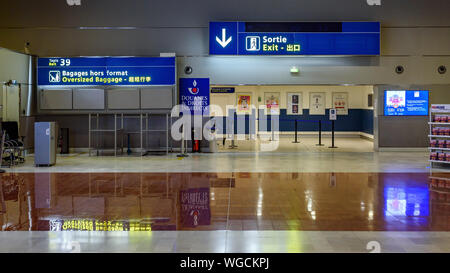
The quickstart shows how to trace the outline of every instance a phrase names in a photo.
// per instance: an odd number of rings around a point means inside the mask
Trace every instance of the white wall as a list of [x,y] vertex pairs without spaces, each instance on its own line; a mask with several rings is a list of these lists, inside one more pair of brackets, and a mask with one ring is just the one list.
[[[7,93],[4,84],[10,80],[15,80],[22,85],[22,89],[27,90],[29,81],[28,78],[29,56],[22,54],[16,53],[6,49],[0,48],[0,80],[1,84],[0,93],[0,118],[4,118],[4,114],[7,106],[9,107],[8,112],[11,113],[17,113],[12,119],[10,116],[10,120],[17,120],[18,122],[19,116],[19,94],[15,93],[11,96],[12,100],[8,103],[3,100],[7,97],[3,95]],[[14,92],[20,92],[18,87],[13,88],[7,89]]]
[[16,53],[12,51],[2,48],[0,48],[0,82],[4,83],[10,80],[17,80],[18,83],[28,83],[28,74],[29,56],[22,54]]

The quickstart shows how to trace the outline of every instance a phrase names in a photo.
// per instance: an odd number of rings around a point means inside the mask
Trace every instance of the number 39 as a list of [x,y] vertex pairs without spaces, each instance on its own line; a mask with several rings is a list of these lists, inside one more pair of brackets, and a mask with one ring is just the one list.
[[60,66],[70,66],[71,61],[69,60],[71,59],[60,59]]

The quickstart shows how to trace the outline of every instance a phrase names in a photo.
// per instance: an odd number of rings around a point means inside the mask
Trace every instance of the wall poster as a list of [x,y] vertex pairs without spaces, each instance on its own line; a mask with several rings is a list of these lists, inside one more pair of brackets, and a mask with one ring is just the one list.
[[348,115],[348,93],[346,92],[335,92],[337,93],[333,93],[332,98],[333,104],[333,108],[335,108],[337,112],[337,115]]
[[310,95],[310,102],[309,107],[310,115],[325,115],[325,93],[323,92],[311,92]]
[[237,114],[251,114],[251,95],[249,94],[237,94]]
[[266,110],[266,114],[268,114],[279,115],[280,95],[280,93],[276,92],[266,92],[268,93],[264,93],[264,99]]
[[303,110],[302,105],[303,107],[303,102],[302,93],[288,93],[287,96],[287,115],[301,115],[303,114]]

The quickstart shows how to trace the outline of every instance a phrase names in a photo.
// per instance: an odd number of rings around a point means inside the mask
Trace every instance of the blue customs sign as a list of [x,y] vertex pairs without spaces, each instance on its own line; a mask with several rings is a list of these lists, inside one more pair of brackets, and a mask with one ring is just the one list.
[[210,100],[210,83],[209,78],[179,78],[180,103],[188,106],[192,114],[199,114],[208,115],[207,107],[209,106]]

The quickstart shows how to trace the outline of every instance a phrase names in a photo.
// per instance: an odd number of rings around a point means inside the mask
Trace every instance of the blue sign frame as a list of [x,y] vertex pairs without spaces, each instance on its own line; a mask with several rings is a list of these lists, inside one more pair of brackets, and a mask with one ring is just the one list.
[[131,86],[175,85],[176,74],[175,65],[175,57],[87,57],[65,58],[55,57],[53,58],[39,58],[37,68],[37,77],[39,86],[91,86],[108,85]]
[[209,55],[326,55],[380,55],[380,22],[358,22],[310,23],[281,23],[223,22],[210,22],[209,31]]

